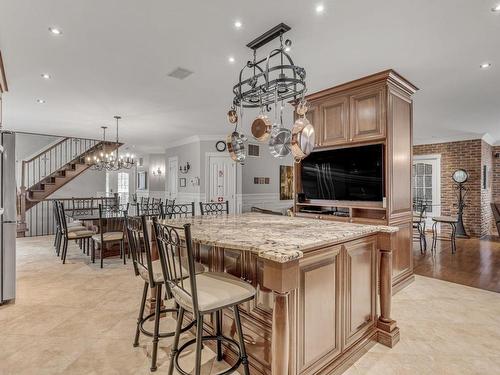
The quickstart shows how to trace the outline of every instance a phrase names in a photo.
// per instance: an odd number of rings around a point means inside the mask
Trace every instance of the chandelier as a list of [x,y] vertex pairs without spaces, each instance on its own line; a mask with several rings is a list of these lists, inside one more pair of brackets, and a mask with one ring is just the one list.
[[113,116],[116,120],[116,135],[115,150],[108,153],[106,150],[106,132],[107,126],[100,126],[103,130],[103,139],[102,144],[103,146],[100,152],[92,157],[88,156],[87,159],[87,163],[91,165],[91,169],[100,171],[104,170],[109,171],[117,171],[123,169],[129,169],[135,166],[136,163],[134,159],[134,155],[128,153],[124,156],[119,154],[118,150],[121,145],[119,141],[119,124],[120,116]]

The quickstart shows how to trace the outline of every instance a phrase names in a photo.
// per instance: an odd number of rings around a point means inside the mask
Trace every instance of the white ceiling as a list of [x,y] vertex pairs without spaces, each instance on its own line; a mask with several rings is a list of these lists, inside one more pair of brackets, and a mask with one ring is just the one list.
[[[500,141],[500,17],[490,12],[496,0],[350,0],[324,1],[326,12],[319,16],[315,13],[316,2],[300,0],[207,1],[123,0],[0,0],[0,42],[10,90],[4,97],[4,122],[6,127],[17,130],[98,138],[101,124],[113,125],[112,115],[123,115],[120,131],[125,142],[156,153],[172,142],[191,135],[224,134],[231,130],[226,121],[226,112],[232,99],[231,90],[240,68],[251,56],[246,43],[278,23],[283,21],[293,28],[286,36],[293,40],[292,56],[297,64],[307,68],[309,93],[392,67],[420,88],[415,98],[415,142],[476,138],[488,133],[496,143]],[[195,72],[183,82],[167,77],[168,73],[179,66]],[[56,37],[47,32],[50,25],[63,29],[63,35]],[[489,60],[494,65],[488,70],[479,70],[479,64]],[[243,22],[242,30],[234,30],[233,23],[237,18]],[[52,75],[51,81],[43,80],[39,75],[46,72]],[[236,58],[236,64],[228,64],[230,54]],[[45,98],[46,104],[36,104],[36,98]],[[247,111],[245,118],[248,123],[254,114]]]

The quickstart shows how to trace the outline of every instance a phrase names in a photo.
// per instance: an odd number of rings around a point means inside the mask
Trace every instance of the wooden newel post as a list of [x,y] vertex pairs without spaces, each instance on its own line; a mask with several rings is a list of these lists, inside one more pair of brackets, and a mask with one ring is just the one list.
[[298,288],[298,260],[293,260],[285,263],[281,263],[266,259],[264,266],[263,286],[269,289],[273,290],[274,298],[272,324],[272,336],[271,353],[272,357],[271,366],[271,374],[276,375],[289,375],[290,371],[291,333],[289,302],[290,296],[290,292]]
[[395,242],[396,232],[393,233],[379,233],[378,242],[380,254],[380,311],[381,309],[380,316],[377,323],[378,333],[378,342],[391,348],[399,341],[400,337],[399,329],[397,326],[397,322],[391,318],[392,288],[392,254],[396,241]]

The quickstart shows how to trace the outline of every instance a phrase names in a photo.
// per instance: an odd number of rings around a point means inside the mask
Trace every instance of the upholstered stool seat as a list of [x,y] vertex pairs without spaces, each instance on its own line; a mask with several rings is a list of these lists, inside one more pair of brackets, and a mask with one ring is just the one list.
[[[227,306],[231,306],[253,298],[256,292],[254,287],[248,283],[240,279],[225,273],[208,272],[196,275],[196,279],[198,303],[198,307],[200,312],[206,313],[223,308]],[[177,302],[185,309],[191,311],[193,310],[191,293],[189,280],[184,280],[186,292],[177,287],[172,287],[172,293]]]
[[[171,346],[171,359],[167,375],[172,375],[175,368],[179,374],[186,375],[191,373],[200,374],[203,342],[208,341],[216,341],[217,362],[223,360],[222,343],[237,348],[238,352],[235,362],[230,368],[217,374],[221,375],[232,374],[242,364],[244,375],[250,374],[238,305],[253,299],[256,293],[255,288],[249,283],[226,273],[207,272],[199,274],[195,272],[195,259],[191,234],[191,224],[185,224],[181,227],[170,224],[168,220],[160,224],[157,219],[153,219],[158,252],[163,265],[162,269],[165,282],[179,307],[176,330],[174,340]],[[179,342],[185,311],[190,312],[196,321],[196,337],[186,342],[179,348]],[[193,372],[188,372],[180,367],[179,360],[184,350],[195,344],[195,366]],[[231,337],[223,335],[222,330],[225,309],[232,309],[238,341]],[[213,320],[215,325],[213,334],[204,335],[203,325],[204,315],[214,314]],[[180,271],[187,267],[189,278],[184,278]],[[182,257],[185,243],[186,262]]]
[[[164,279],[160,260],[152,261],[152,271],[154,282],[159,283],[163,283]],[[144,281],[149,281],[149,277],[148,268],[141,266],[139,266],[138,269],[140,275]],[[182,264],[183,266],[182,270],[182,274],[185,278],[189,278],[189,274],[187,262],[187,258],[182,258]],[[204,272],[204,267],[201,263],[195,262],[195,270],[196,274]]]

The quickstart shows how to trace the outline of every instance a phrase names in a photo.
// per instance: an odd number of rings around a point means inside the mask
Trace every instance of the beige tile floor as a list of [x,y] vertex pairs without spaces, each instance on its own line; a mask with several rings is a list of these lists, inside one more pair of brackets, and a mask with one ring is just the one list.
[[[0,374],[148,374],[151,349],[150,338],[142,337],[138,348],[132,347],[138,305],[143,284],[134,277],[131,265],[124,266],[118,259],[107,259],[103,270],[89,261],[74,244],[69,247],[67,264],[62,265],[54,255],[52,247],[52,237],[22,239],[18,241],[18,297],[15,304],[0,306]],[[377,345],[344,374],[350,375],[433,374],[500,374],[500,294],[480,290],[424,277],[417,277],[415,282],[394,297],[393,315],[401,330],[401,342],[393,349]],[[207,349],[203,356],[203,374],[216,374],[225,365],[214,361],[214,353]],[[160,341],[158,374],[165,373],[168,366],[169,338]],[[186,369],[192,368],[193,359],[192,352],[181,360]],[[168,329],[174,322],[165,320],[162,329]]]

